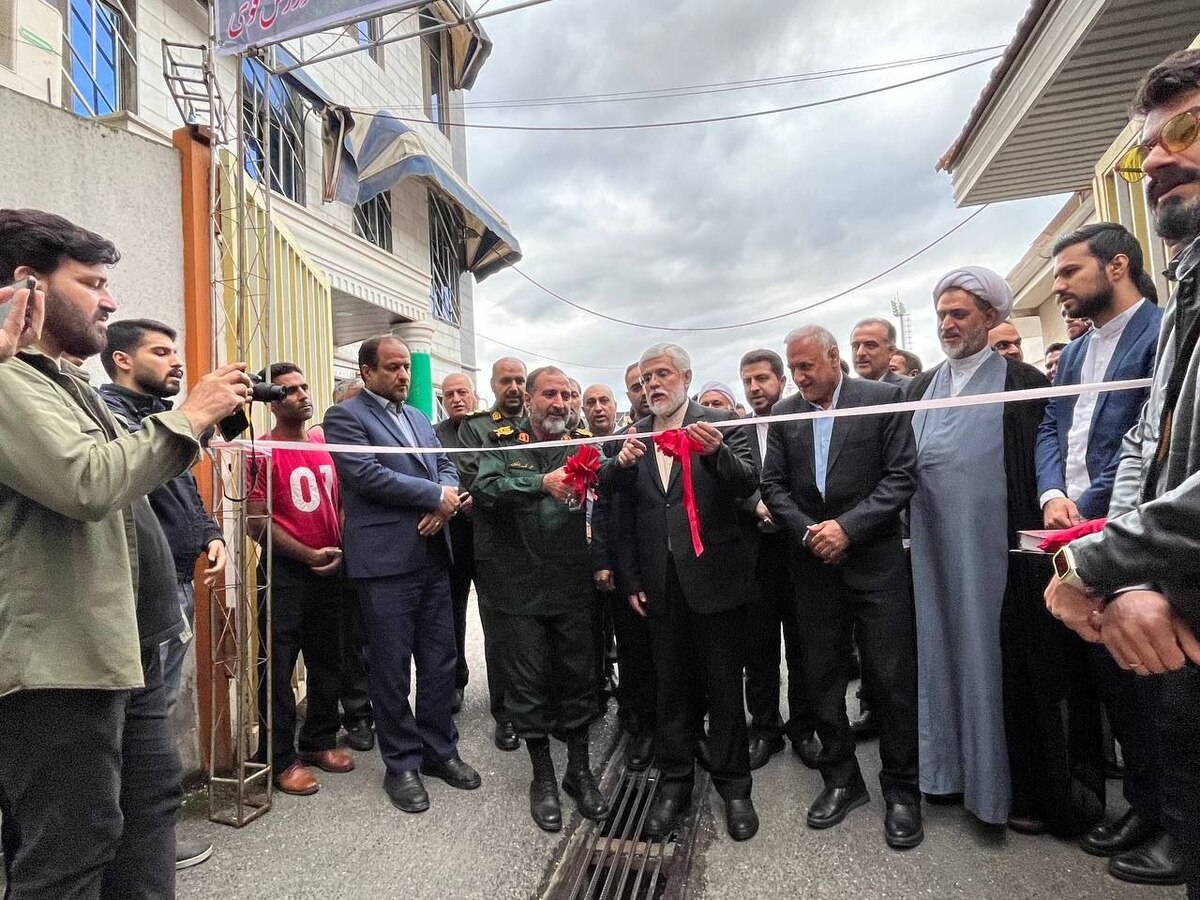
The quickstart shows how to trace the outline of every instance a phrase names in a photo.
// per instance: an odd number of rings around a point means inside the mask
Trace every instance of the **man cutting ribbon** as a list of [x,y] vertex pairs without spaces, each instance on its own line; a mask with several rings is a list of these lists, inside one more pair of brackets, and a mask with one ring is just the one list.
[[643,352],[639,366],[651,414],[635,424],[636,431],[657,433],[648,443],[632,437],[626,440],[614,464],[604,467],[600,478],[617,493],[624,517],[617,547],[618,583],[626,586],[631,606],[648,621],[657,677],[657,728],[654,742],[662,780],[644,825],[647,837],[668,834],[690,799],[694,772],[695,710],[704,708],[703,699],[692,696],[693,686],[707,686],[713,783],[725,801],[729,834],[738,841],[754,836],[759,822],[750,798],[751,782],[742,682],[746,606],[753,563],[741,540],[739,502],[755,492],[757,481],[749,439],[741,426],[720,430],[712,423],[732,420],[735,414],[687,401],[692,375],[689,354],[676,344],[659,344]]

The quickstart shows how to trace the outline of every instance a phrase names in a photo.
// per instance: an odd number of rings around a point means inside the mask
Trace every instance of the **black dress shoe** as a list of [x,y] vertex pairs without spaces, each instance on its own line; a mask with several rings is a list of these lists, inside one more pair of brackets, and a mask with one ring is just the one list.
[[456,714],[460,712],[462,708],[464,700],[464,690],[461,688],[456,688],[453,695],[451,707],[451,713]]
[[1046,834],[1046,826],[1045,821],[1035,816],[1010,815],[1007,820],[1007,827],[1018,834],[1034,836]]
[[921,843],[924,837],[921,811],[919,803],[887,802],[884,827],[886,844],[895,849],[909,849]]
[[822,746],[818,737],[813,733],[797,742],[793,740],[792,746],[795,753],[806,767],[813,769],[817,768]]
[[1114,878],[1131,883],[1149,885],[1183,885],[1186,880],[1183,873],[1183,862],[1167,832],[1161,832],[1140,846],[1124,852],[1111,858],[1108,864],[1108,871]]
[[520,746],[520,740],[511,721],[503,720],[496,723],[494,735],[494,743],[497,748],[504,751],[512,751],[517,750]]
[[635,732],[628,740],[625,752],[625,763],[628,770],[638,772],[646,770],[652,762],[654,754],[653,749],[653,734],[646,732]]
[[860,715],[850,722],[850,731],[856,740],[867,740],[878,736],[878,728],[873,711],[869,708],[860,708]]
[[428,810],[430,805],[429,798],[417,770],[407,770],[398,774],[388,773],[384,780],[384,788],[394,806],[408,813],[418,813]]
[[1142,817],[1131,808],[1119,819],[1100,822],[1080,840],[1080,847],[1089,854],[1102,857],[1110,857],[1139,846],[1155,835],[1157,829],[1155,825]]
[[726,800],[726,821],[728,834],[734,841],[743,841],[752,838],[759,830],[759,818],[750,798]]
[[870,796],[864,784],[860,781],[856,784],[844,787],[825,787],[811,805],[807,815],[807,824],[814,829],[828,828],[841,822],[851,810],[869,803]]
[[346,732],[345,744],[353,750],[364,752],[373,750],[375,742],[375,734],[371,723],[366,721],[354,723],[346,727]]
[[472,790],[478,788],[482,781],[476,770],[457,757],[452,757],[447,760],[422,762],[420,773],[433,777],[439,778],[452,787],[463,790]]
[[756,770],[766,765],[771,756],[782,751],[786,745],[783,736],[777,734],[768,736],[755,736],[751,738],[749,745],[749,752],[750,770]]
[[681,795],[669,790],[658,793],[655,797],[647,814],[643,828],[643,834],[647,837],[665,837],[673,831],[677,824],[690,799],[690,792]]

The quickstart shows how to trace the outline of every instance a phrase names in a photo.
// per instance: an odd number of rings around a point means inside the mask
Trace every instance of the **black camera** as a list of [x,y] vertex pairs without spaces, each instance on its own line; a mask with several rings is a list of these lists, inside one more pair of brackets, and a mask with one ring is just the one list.
[[[285,401],[290,394],[287,387],[266,382],[256,374],[248,374],[252,384],[250,393],[247,399],[251,402],[271,403]],[[222,435],[226,440],[231,441],[243,433],[249,426],[250,422],[244,410],[240,408],[219,422],[218,427]]]
[[281,402],[287,399],[289,392],[286,387],[265,382],[258,374],[250,374],[249,377],[253,383],[251,389],[249,400],[253,402],[262,402],[266,403]]

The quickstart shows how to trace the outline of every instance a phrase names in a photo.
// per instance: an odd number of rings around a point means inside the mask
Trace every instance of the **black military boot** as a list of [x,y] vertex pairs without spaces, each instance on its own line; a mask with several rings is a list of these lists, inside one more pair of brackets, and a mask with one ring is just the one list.
[[550,752],[548,738],[527,740],[533,771],[533,779],[530,786],[530,811],[533,819],[540,829],[551,832],[558,832],[562,826],[562,815],[553,762]]
[[568,751],[568,769],[562,781],[563,791],[573,798],[581,814],[586,818],[599,821],[604,819],[609,815],[610,807],[598,787],[590,767],[587,728],[569,733],[567,741]]

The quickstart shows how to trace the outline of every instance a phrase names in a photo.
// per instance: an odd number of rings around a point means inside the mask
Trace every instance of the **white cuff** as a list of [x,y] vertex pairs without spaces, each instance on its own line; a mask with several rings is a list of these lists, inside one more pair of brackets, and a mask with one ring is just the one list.
[[1068,499],[1066,494],[1062,491],[1058,489],[1049,489],[1041,494],[1039,498],[1039,506],[1043,508],[1051,499]]

